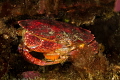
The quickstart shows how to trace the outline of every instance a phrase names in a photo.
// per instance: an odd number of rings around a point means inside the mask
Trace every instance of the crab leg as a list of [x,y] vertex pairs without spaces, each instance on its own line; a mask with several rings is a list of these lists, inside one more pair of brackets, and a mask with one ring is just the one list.
[[26,60],[34,64],[42,66],[49,65],[56,64],[60,63],[59,59],[58,61],[50,62],[44,61],[36,58],[32,56],[29,52],[29,51],[25,46],[19,45],[19,49],[18,47],[20,53],[24,56]]

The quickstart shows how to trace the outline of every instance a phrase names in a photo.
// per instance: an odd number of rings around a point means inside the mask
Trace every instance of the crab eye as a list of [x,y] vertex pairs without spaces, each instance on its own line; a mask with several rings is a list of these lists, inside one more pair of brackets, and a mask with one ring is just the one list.
[[84,44],[80,44],[79,47],[80,49],[84,48],[85,44],[83,43]]

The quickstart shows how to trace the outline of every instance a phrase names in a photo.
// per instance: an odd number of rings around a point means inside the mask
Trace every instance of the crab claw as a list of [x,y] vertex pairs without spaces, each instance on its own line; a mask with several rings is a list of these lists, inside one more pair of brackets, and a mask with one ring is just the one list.
[[25,59],[31,63],[42,66],[49,65],[57,64],[61,62],[62,61],[58,61],[50,62],[41,60],[34,57],[29,53],[29,51],[25,46],[19,45],[19,49],[18,47],[19,52],[23,55]]

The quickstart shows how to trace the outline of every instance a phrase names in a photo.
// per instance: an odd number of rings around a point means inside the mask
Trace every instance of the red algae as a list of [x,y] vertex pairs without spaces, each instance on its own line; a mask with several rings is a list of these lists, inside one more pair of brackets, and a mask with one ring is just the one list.
[[120,12],[120,0],[116,0],[114,10],[116,12]]
[[24,72],[21,74],[23,78],[28,79],[33,79],[37,77],[40,77],[40,73],[37,71],[28,71]]

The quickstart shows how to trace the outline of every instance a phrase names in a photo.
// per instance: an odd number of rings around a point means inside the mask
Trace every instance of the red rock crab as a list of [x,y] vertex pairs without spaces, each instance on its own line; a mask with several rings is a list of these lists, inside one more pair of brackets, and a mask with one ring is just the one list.
[[[67,60],[69,56],[73,56],[74,55],[80,51],[79,49],[84,47],[84,43],[85,44],[92,46],[93,46],[93,51],[96,53],[98,43],[94,40],[94,36],[95,35],[91,34],[91,31],[84,29],[80,27],[78,27],[62,22],[51,20],[22,20],[17,23],[24,29],[22,33],[23,39],[22,37],[22,42],[19,46],[19,50],[22,55],[30,62],[34,64],[42,66],[46,65],[50,65],[54,64],[61,63]],[[30,51],[41,52],[42,52],[45,57],[45,59],[43,60],[41,60],[32,56],[29,52],[32,52]]]

